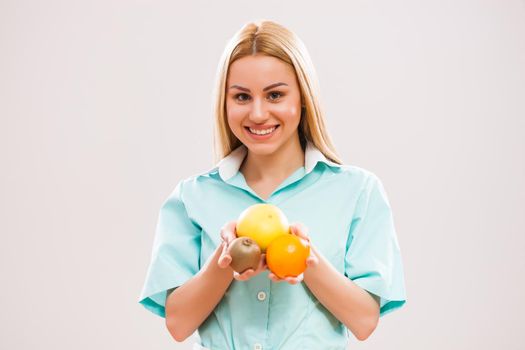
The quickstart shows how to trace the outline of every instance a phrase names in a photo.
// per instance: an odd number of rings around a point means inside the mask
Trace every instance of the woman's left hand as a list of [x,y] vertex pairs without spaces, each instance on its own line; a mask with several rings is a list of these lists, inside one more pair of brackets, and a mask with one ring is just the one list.
[[[308,230],[306,226],[299,222],[290,225],[290,229],[291,233],[307,241],[312,245],[312,244],[308,235]],[[280,278],[270,271],[268,277],[274,282],[280,282],[285,281],[291,284],[296,284],[302,282],[304,278],[304,272],[299,275],[295,277],[286,276],[285,278]],[[307,268],[317,265],[319,261],[313,250],[314,249],[310,249],[310,254],[306,261]]]

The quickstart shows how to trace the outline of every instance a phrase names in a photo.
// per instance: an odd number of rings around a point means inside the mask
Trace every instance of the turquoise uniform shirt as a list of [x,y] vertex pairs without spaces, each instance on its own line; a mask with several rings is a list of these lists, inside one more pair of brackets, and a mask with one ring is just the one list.
[[[267,200],[260,198],[247,184],[239,168],[248,150],[242,144],[208,171],[180,181],[163,204],[158,217],[150,264],[139,301],[146,309],[164,318],[166,290],[181,285],[197,273],[221,242],[220,228],[230,220],[236,220],[242,211],[253,204],[270,203],[278,206],[291,222],[301,222],[307,226],[311,242],[335,268],[363,289],[380,297],[380,317],[405,305],[406,297],[402,259],[394,225],[391,207],[381,181],[371,172],[353,165],[340,165],[328,160],[309,140],[305,149],[305,166],[299,168],[278,186]],[[194,346],[218,350],[237,349],[276,350],[319,349],[346,349],[351,332],[319,302],[304,282],[294,285],[284,282],[274,283],[268,277],[268,270],[246,281],[233,280],[220,302],[198,329],[200,342]]]

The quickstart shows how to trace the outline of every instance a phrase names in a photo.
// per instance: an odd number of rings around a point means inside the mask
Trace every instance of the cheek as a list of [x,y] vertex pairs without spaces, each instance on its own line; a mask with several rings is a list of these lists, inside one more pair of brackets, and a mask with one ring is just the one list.
[[300,120],[300,109],[298,109],[296,105],[292,103],[288,104],[279,104],[275,105],[272,109],[274,114],[275,114],[284,120],[291,122]]
[[228,121],[233,122],[242,120],[243,117],[246,113],[246,111],[241,107],[237,105],[227,103],[226,106],[226,113]]

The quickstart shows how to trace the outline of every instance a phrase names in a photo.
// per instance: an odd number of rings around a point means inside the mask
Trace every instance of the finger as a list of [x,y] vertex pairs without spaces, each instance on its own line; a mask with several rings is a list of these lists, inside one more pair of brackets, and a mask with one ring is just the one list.
[[295,277],[289,276],[285,277],[285,279],[288,283],[292,284],[296,284],[301,282],[303,279],[303,274],[301,274]]
[[254,269],[250,268],[246,270],[240,275],[250,278],[249,277],[253,276],[254,272],[255,273]]
[[229,245],[235,238],[234,236],[228,228],[226,228],[222,230],[220,236],[221,234],[221,240],[228,243]]
[[237,222],[235,221],[230,221],[229,224],[228,229],[229,227],[229,232],[232,238],[233,239],[237,238],[236,228],[237,224]]
[[270,272],[268,275],[269,278],[274,282],[281,282],[281,279],[279,278],[274,274]]
[[299,222],[292,224],[291,227],[292,234],[294,234],[308,241],[309,243],[310,239],[308,235],[308,231],[307,227],[303,224]]
[[318,264],[319,263],[319,259],[315,253],[314,253],[311,249],[310,254],[306,261],[306,265],[309,266],[314,266]]
[[243,281],[245,281],[249,279],[253,276],[254,272],[254,270],[253,269],[250,269],[246,270],[240,274],[238,274],[238,280]]
[[236,238],[237,238],[236,230],[237,222],[234,220],[233,220],[229,222],[229,227],[230,231],[235,239]]
[[226,241],[228,244],[233,240],[236,238],[236,231],[235,229],[236,225],[236,221],[231,221],[226,224],[225,224],[221,230],[221,233],[220,233],[222,240]]
[[228,246],[227,242],[224,241],[220,244],[222,244],[222,248],[221,257],[226,256],[224,255],[228,255],[227,252],[227,246]]
[[260,258],[258,269],[266,269],[267,267],[266,259],[265,258],[266,254],[261,254],[261,260]]
[[221,257],[218,262],[219,266],[219,267],[224,268],[228,267],[230,264],[232,260],[231,256],[229,255],[225,255]]
[[253,269],[248,269],[239,274],[237,271],[234,271],[234,278],[240,281],[245,281],[249,279],[253,273]]
[[306,237],[310,236],[309,235],[309,230],[307,226],[301,222],[299,222],[298,225],[298,227],[302,234]]
[[221,227],[220,233],[221,239],[225,241],[226,239],[226,232],[228,229],[228,224],[225,224],[225,225]]
[[308,257],[310,258],[307,258],[306,263],[307,267],[310,267],[315,266],[315,261],[312,257]]
[[225,268],[231,263],[232,259],[230,255],[228,254],[227,253],[227,246],[226,242],[222,242],[222,252],[219,258],[218,263],[219,267],[224,268]]
[[298,231],[297,222],[296,224],[295,222],[290,225],[290,230],[292,234],[297,235],[298,235]]

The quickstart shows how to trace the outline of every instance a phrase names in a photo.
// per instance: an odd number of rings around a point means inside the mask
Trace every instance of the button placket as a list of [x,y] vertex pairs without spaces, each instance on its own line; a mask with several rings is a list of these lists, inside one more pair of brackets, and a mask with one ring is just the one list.
[[252,346],[247,349],[262,350],[268,335],[267,333],[268,329],[268,319],[271,283],[271,280],[264,274],[260,274],[253,279],[254,284],[250,289],[252,309],[257,315],[254,321],[253,325],[257,332],[253,332],[250,336]]

